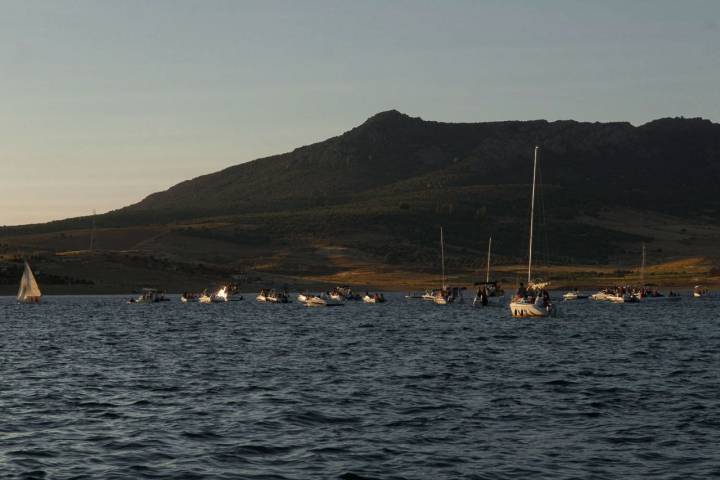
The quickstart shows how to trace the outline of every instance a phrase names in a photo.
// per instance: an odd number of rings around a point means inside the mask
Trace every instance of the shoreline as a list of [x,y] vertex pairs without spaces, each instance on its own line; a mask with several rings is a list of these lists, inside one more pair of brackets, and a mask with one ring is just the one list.
[[[311,291],[324,291],[339,285],[349,285],[355,292],[376,291],[406,293],[441,287],[440,276],[407,271],[374,271],[366,270],[345,272],[336,275],[303,277],[259,273],[261,280],[241,283],[240,289],[246,293],[256,292],[263,288],[288,288],[290,292]],[[92,285],[39,285],[44,295],[120,295],[133,296],[141,286],[155,287],[178,295],[184,291],[200,291],[204,288],[210,289],[225,283],[211,278],[172,278],[168,276],[165,283],[156,279],[124,279],[114,284],[108,281]],[[599,272],[597,268],[591,271],[583,270],[551,270],[546,278],[550,278],[549,291],[557,291],[577,289],[583,292],[595,291],[608,287],[640,284],[637,275],[615,276],[608,272]],[[720,288],[720,277],[715,275],[682,272],[677,274],[663,273],[652,273],[646,276],[645,284],[656,287],[661,290],[691,291],[695,285],[702,285],[711,289]],[[514,291],[519,283],[526,280],[520,269],[497,267],[495,276],[500,286],[507,292]],[[446,284],[474,290],[474,282],[483,281],[473,271],[447,276]],[[17,285],[0,284],[0,296],[16,296]]]

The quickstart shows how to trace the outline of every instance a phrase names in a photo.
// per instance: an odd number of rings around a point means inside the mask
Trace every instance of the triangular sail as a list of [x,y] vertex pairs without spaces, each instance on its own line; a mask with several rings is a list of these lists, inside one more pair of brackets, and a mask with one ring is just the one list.
[[19,301],[25,301],[29,299],[39,299],[41,296],[41,292],[35,278],[29,265],[26,260],[23,275],[21,279],[17,299]]

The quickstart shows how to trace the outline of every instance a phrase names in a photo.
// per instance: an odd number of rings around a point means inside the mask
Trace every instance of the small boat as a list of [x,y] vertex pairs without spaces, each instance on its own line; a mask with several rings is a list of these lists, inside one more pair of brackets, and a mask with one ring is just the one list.
[[297,295],[297,301],[301,303],[303,303],[307,301],[311,296],[305,293],[301,293]]
[[589,298],[589,296],[588,295],[580,294],[578,290],[576,288],[575,290],[568,292],[563,295],[563,301],[584,300]]
[[328,293],[331,299],[338,301],[359,301],[363,298],[358,294],[354,293],[350,287],[346,285],[338,286],[334,288]]
[[305,306],[310,307],[319,307],[326,306],[328,302],[324,299],[318,296],[311,296],[307,297],[306,295],[306,299],[303,303]]
[[500,303],[504,297],[504,290],[498,286],[497,281],[490,281],[490,265],[492,241],[492,237],[490,237],[488,243],[487,261],[486,270],[486,277],[484,282],[476,282],[474,285],[478,287],[473,302],[473,306],[486,306],[492,303]]
[[306,300],[303,304],[308,307],[330,307],[343,306],[344,302],[339,301],[331,299],[327,296],[308,296]]
[[607,292],[603,291],[600,291],[596,293],[591,295],[590,298],[591,299],[595,301],[606,301],[608,296]]
[[606,297],[606,301],[613,303],[634,303],[638,301],[636,297],[630,293],[616,293],[614,294],[608,294]]
[[238,284],[223,285],[216,293],[212,295],[213,301],[222,302],[227,302],[242,301],[245,297],[240,293]]
[[383,303],[386,301],[384,296],[385,295],[376,293],[372,295],[368,293],[366,293],[362,298],[363,302],[366,303],[370,304]]
[[190,301],[194,301],[198,299],[198,295],[194,293],[188,292],[184,292],[180,297],[180,301],[183,303],[187,303]]
[[39,303],[42,295],[37,282],[31,269],[27,261],[24,262],[24,271],[20,281],[20,284],[17,296],[17,301],[20,303]]
[[145,288],[139,298],[131,298],[127,303],[134,304],[145,304],[156,303],[168,301],[170,300],[164,296],[164,292],[156,289],[149,288]]
[[444,233],[442,225],[440,229],[441,277],[441,288],[437,289],[427,290],[421,297],[423,300],[430,301],[438,305],[446,305],[458,301],[458,303],[463,303],[462,291],[465,287],[449,287],[446,282],[444,244]]
[[226,286],[224,286],[216,292],[212,297],[212,301],[215,302],[227,302],[229,301],[229,297],[228,290]]
[[256,300],[260,303],[266,303],[268,300],[268,295],[270,291],[269,289],[261,289],[259,293],[256,297]]
[[660,293],[656,290],[651,289],[644,287],[643,288],[633,293],[633,297],[638,301],[645,303],[646,302],[675,302],[680,301],[682,297],[678,294],[671,291],[667,296]]
[[693,290],[693,297],[696,298],[704,297],[709,295],[709,290],[705,287],[701,285],[696,285]]
[[640,271],[640,287],[633,290],[632,295],[636,301],[644,302],[675,302],[681,299],[680,295],[671,291],[670,291],[668,296],[663,295],[656,289],[654,284],[645,284],[645,275],[644,275],[646,263],[646,246],[644,242],[642,245],[642,253]]
[[205,292],[198,297],[198,299],[199,303],[204,304],[209,304],[213,301],[212,297]]
[[[261,291],[261,294],[257,296],[258,301],[277,304],[278,303],[289,303],[290,301],[288,294],[284,292],[277,292],[271,289],[270,291]],[[261,300],[261,297],[264,297],[264,300]]]
[[435,304],[440,305],[446,305],[452,302],[444,295],[437,295],[433,300]]
[[602,301],[614,303],[632,303],[638,300],[633,296],[631,287],[614,287],[612,288],[605,288],[590,296],[590,299],[597,301]]
[[521,287],[509,306],[513,317],[546,317],[556,313],[555,307],[551,302],[548,294],[545,288],[548,284],[540,283],[532,283],[532,264],[534,213],[535,195],[537,171],[537,160],[539,148],[537,145],[534,150],[533,173],[530,220],[529,237],[528,271],[527,280],[528,286],[527,290]]
[[420,297],[422,300],[429,301],[434,301],[436,296],[437,295],[436,290],[428,290]]

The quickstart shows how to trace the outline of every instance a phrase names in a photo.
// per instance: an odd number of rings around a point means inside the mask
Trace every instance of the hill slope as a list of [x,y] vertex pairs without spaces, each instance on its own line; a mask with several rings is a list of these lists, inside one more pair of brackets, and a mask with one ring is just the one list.
[[[233,268],[294,275],[322,275],[383,267],[433,271],[437,269],[437,226],[445,225],[450,269],[472,270],[482,263],[487,236],[493,235],[499,262],[521,262],[525,252],[533,145],[541,145],[541,194],[537,251],[550,263],[635,265],[641,241],[648,242],[652,258],[661,261],[685,257],[720,257],[714,221],[720,220],[720,197],[716,194],[720,179],[720,125],[701,119],[660,119],[638,127],[625,123],[586,123],[571,121],[517,121],[462,124],[431,122],[390,111],[377,114],[345,134],[286,153],[249,162],[181,183],[130,206],[97,217],[97,247],[117,251],[131,250],[186,261],[199,261]],[[78,218],[43,224],[0,229],[5,251],[34,250],[53,252],[87,248],[90,219]]]

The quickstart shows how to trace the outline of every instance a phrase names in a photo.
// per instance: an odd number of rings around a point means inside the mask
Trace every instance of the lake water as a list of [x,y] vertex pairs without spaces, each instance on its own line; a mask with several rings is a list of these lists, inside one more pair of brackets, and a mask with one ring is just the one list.
[[396,296],[385,305],[350,304],[339,308],[308,309],[298,305],[259,305],[252,301],[209,305],[172,303],[130,306],[117,296],[45,297],[45,304],[20,306],[11,297],[0,298],[0,478],[264,479],[619,478],[718,478],[720,468],[720,299],[684,299],[676,305],[613,305],[579,301],[562,303],[562,318],[533,320],[510,318],[506,308],[473,309],[468,305],[437,306],[420,302],[408,303]]

